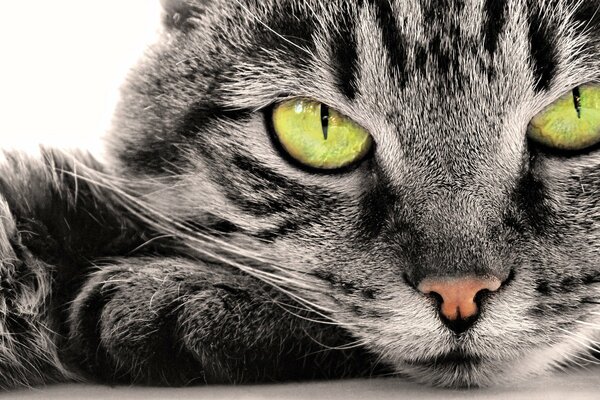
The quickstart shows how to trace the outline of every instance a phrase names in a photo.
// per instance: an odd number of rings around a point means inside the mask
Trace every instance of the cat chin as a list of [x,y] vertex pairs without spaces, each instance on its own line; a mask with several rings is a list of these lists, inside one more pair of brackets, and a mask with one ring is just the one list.
[[[422,365],[407,364],[399,368],[399,375],[405,376],[411,380],[424,385],[428,386],[459,389],[464,388],[473,388],[493,386],[495,382],[496,371],[492,371],[487,363],[474,363],[472,364],[464,364]],[[491,366],[496,370],[497,366]]]
[[[414,361],[401,360],[395,363],[398,375],[406,377],[418,383],[430,386],[460,389],[465,388],[481,388],[509,384],[517,384],[525,381],[530,378],[538,376],[567,367],[585,367],[584,357],[573,360],[574,356],[582,351],[581,346],[571,341],[567,341],[560,344],[533,349],[516,359],[481,359],[474,357],[468,357],[458,354],[447,354],[439,357]],[[595,362],[589,359],[589,363]]]
[[433,363],[434,362],[417,365],[413,363],[405,363],[398,368],[398,374],[423,385],[437,387],[458,389],[477,388],[482,388],[511,383],[517,383],[530,377],[539,375],[542,371],[536,372],[534,368],[528,371],[521,371],[521,374],[517,374],[510,370],[514,367],[514,361],[476,360],[466,360],[462,362]]

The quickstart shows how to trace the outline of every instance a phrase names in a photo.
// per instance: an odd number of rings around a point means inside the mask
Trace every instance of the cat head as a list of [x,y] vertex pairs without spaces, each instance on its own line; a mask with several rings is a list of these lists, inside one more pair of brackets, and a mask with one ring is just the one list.
[[[595,88],[600,82],[600,2],[568,0],[544,3],[524,0],[496,1],[360,0],[302,0],[166,1],[163,34],[126,81],[111,140],[112,167],[119,174],[152,183],[152,193],[144,197],[159,219],[176,221],[182,240],[201,255],[225,261],[293,294],[303,305],[314,307],[345,327],[398,372],[433,385],[476,386],[509,381],[571,362],[582,363],[600,339],[600,150],[596,144],[576,151],[555,150],[529,135],[532,119],[575,87]],[[283,105],[304,103],[329,109],[370,136],[370,149],[342,168],[319,168],[298,159],[283,142],[273,117]]]

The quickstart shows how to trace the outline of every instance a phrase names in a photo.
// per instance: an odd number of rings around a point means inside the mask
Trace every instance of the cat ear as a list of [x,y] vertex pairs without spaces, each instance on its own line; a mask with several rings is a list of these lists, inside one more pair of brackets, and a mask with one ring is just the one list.
[[163,20],[165,25],[170,28],[186,28],[192,26],[194,18],[203,13],[209,0],[160,0],[162,6],[164,11],[164,15]]

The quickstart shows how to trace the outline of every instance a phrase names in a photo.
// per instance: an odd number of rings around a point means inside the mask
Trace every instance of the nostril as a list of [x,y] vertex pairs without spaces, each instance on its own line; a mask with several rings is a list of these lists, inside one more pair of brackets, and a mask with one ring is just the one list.
[[441,308],[443,301],[444,301],[442,296],[438,293],[433,291],[427,294],[425,294],[429,297],[435,302],[439,310]]
[[480,290],[482,291],[477,292],[474,298],[474,300],[475,304],[479,307],[481,307],[481,305],[486,298],[490,296],[492,292],[491,291],[487,289]]

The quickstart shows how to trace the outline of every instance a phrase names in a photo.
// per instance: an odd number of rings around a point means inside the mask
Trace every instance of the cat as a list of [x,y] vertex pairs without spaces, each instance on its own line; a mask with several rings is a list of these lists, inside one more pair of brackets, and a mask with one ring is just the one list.
[[[600,349],[600,128],[595,116],[600,100],[600,1],[538,0],[163,0],[162,36],[126,79],[107,146],[107,160],[101,163],[86,154],[44,149],[41,159],[8,152],[0,173],[0,387],[5,388],[71,381],[168,385],[263,382],[353,377],[398,376],[435,386],[476,387],[509,383],[561,367],[593,363]],[[555,126],[554,112],[565,116]]]

